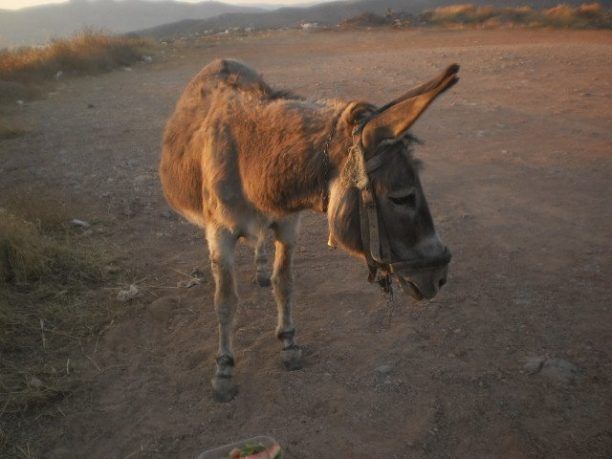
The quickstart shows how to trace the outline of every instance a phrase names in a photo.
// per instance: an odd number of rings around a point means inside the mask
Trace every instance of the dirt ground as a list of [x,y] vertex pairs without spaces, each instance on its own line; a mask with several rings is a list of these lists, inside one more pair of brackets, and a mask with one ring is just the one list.
[[[83,382],[55,408],[20,419],[21,441],[35,457],[194,457],[205,449],[263,433],[277,438],[289,458],[612,457],[612,243],[612,78],[612,32],[581,31],[351,31],[339,33],[280,32],[263,36],[231,39],[167,52],[168,59],[105,75],[65,81],[46,99],[1,109],[30,130],[25,136],[0,143],[0,196],[17,189],[35,189],[62,197],[78,218],[97,222],[91,235],[123,250],[142,277],[134,279],[145,295],[128,305],[123,320],[109,324],[98,343],[90,343],[80,367]],[[295,315],[299,342],[305,348],[305,367],[290,373],[281,368],[278,342],[274,338],[275,308],[270,291],[253,285],[252,249],[242,246],[238,254],[240,306],[235,337],[239,396],[225,405],[212,401],[210,385],[216,349],[216,324],[205,243],[197,229],[168,213],[156,173],[162,128],[186,82],[214,57],[237,57],[260,70],[270,83],[313,98],[335,97],[364,99],[382,104],[452,62],[461,63],[461,82],[438,101],[416,125],[413,132],[427,143],[416,151],[425,164],[422,179],[439,234],[454,254],[448,283],[435,300],[417,303],[399,292],[392,315],[382,293],[366,282],[366,267],[345,254],[327,249],[324,217],[306,212],[295,264]],[[561,359],[574,367],[524,367],[529,358]],[[189,289],[176,287],[197,266],[205,272],[202,284]],[[119,285],[99,291],[99,298],[114,299]]]

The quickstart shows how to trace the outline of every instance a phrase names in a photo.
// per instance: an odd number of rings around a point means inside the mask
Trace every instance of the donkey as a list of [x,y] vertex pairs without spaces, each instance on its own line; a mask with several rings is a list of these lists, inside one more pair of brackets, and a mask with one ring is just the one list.
[[278,312],[276,334],[282,345],[282,361],[288,370],[301,368],[301,349],[296,343],[292,312],[292,257],[296,242],[300,211],[307,209],[328,214],[329,244],[339,246],[367,263],[370,281],[378,281],[388,290],[392,276],[417,300],[433,298],[446,281],[450,253],[438,237],[419,178],[418,163],[413,154],[414,139],[407,131],[434,99],[457,82],[458,64],[451,65],[434,78],[381,107],[361,101],[305,100],[289,92],[273,90],[255,71],[237,60],[214,60],[202,69],[188,84],[165,128],[159,172],[166,200],[175,210],[205,231],[215,284],[214,303],[218,319],[219,343],[215,374],[212,380],[213,394],[218,401],[230,401],[238,391],[233,379],[232,324],[238,301],[235,284],[234,261],[235,245],[241,238],[256,244],[257,279],[261,285],[267,282],[262,241],[270,228],[274,236],[275,252],[271,281]]

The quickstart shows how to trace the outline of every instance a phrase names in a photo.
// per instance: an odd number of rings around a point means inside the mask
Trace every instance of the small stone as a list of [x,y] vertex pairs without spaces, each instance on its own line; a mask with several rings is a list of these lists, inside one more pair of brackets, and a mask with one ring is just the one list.
[[124,290],[120,290],[117,296],[117,299],[122,302],[128,302],[140,296],[141,294],[139,290],[136,286],[135,284],[131,284],[128,289]]
[[535,357],[529,357],[526,361],[524,368],[530,374],[535,374],[539,372],[542,368],[545,362],[545,358],[541,356],[537,356]]
[[106,274],[112,275],[116,274],[120,272],[120,268],[119,267],[115,265],[109,264],[104,267],[103,270]]
[[389,364],[385,364],[378,366],[375,370],[377,373],[382,374],[386,374],[390,373],[393,369],[393,366]]
[[87,222],[79,219],[72,219],[70,223],[74,226],[80,227],[83,228],[88,228],[91,226],[90,223]]
[[530,375],[534,375],[538,374],[562,383],[572,383],[580,374],[580,369],[570,362],[563,359],[553,358],[550,359],[542,357],[532,357],[527,359],[527,361],[524,367],[529,373]]

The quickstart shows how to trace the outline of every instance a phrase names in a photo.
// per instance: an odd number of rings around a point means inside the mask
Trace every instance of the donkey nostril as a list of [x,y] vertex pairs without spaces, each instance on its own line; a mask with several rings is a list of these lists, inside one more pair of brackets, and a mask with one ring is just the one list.
[[440,288],[446,284],[446,278],[443,278],[439,280],[439,288]]

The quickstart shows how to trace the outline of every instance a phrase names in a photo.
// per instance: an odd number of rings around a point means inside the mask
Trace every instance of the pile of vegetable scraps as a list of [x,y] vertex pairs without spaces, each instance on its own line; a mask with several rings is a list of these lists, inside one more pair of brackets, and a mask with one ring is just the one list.
[[246,443],[240,448],[233,448],[230,452],[228,457],[231,459],[247,458],[248,459],[281,459],[281,447],[277,444],[267,447],[260,443]]

